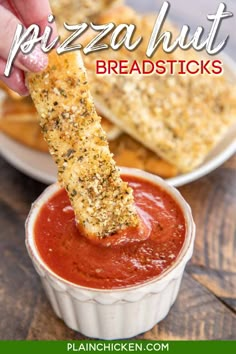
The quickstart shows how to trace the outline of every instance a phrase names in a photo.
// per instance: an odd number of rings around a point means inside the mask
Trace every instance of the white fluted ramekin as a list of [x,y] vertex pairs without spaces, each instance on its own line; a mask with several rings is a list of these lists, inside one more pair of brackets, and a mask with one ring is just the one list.
[[140,285],[111,290],[94,289],[77,285],[70,282],[62,278],[56,274],[44,263],[37,250],[34,239],[34,225],[41,208],[60,188],[58,184],[54,184],[48,187],[36,201],[32,207],[26,222],[26,246],[34,266],[42,281],[43,286],[50,302],[56,314],[59,318],[63,319],[67,326],[89,337],[104,339],[116,339],[133,337],[152,328],[157,323],[161,321],[168,313],[177,296],[185,266],[192,256],[195,234],[195,227],[192,216],[190,207],[177,190],[158,177],[140,170],[125,168],[120,168],[123,175],[136,176],[152,182],[168,192],[176,201],[180,207],[184,215],[186,222],[186,236],[184,244],[181,251],[174,264],[163,273],[151,280],[145,282]]

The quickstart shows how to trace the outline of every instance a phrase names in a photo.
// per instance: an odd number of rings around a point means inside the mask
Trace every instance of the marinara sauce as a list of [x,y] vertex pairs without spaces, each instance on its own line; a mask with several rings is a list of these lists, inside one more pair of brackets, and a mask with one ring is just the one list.
[[141,283],[159,275],[167,269],[176,259],[184,243],[186,230],[184,216],[179,206],[169,194],[151,182],[137,177],[129,176],[122,176],[123,180],[127,181],[133,189],[137,209],[148,231],[146,239],[134,237],[138,230],[126,230],[116,235],[95,241],[90,240],[81,235],[75,223],[74,213],[65,190],[61,189],[42,207],[37,218],[34,231],[36,246],[44,262],[59,276],[73,283],[87,287],[103,289],[120,288]]

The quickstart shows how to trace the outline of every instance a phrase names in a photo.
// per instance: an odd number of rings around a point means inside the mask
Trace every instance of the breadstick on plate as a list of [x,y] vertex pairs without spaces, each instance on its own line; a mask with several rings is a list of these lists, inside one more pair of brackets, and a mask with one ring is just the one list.
[[107,9],[116,8],[117,5],[120,5],[125,1],[121,0],[62,0],[50,0],[50,3],[53,15],[55,16],[56,20],[57,27],[62,38],[68,37],[68,31],[64,27],[65,22],[71,25],[74,24],[78,24],[84,22],[96,21],[96,16],[100,14]]
[[139,221],[134,204],[132,189],[121,179],[119,170],[116,166],[109,149],[105,133],[101,126],[101,118],[97,115],[91,95],[89,91],[85,69],[79,52],[67,53],[60,56],[54,51],[49,54],[49,64],[46,70],[40,73],[28,73],[27,78],[28,85],[33,100],[40,116],[40,124],[52,155],[58,167],[58,179],[67,191],[74,211],[77,223],[87,237],[102,237],[110,235],[122,229],[137,226]]
[[[224,63],[225,75],[217,75],[202,74],[194,75],[179,75],[180,67],[179,58],[188,62],[194,59],[198,62],[203,59],[206,63],[209,57],[202,57],[193,50],[182,51],[178,49],[170,53],[165,53],[161,45],[152,58],[153,63],[159,60],[165,60],[166,75],[157,74],[155,69],[153,75],[141,75],[134,71],[132,75],[118,75],[113,72],[109,74],[96,74],[96,68],[98,56],[95,52],[83,57],[85,64],[88,69],[88,77],[91,84],[91,90],[97,109],[123,131],[176,168],[179,173],[186,173],[192,171],[206,161],[207,156],[218,144],[236,124],[236,92],[235,77],[231,69],[227,71],[227,62]],[[123,22],[136,24],[135,38],[142,34],[143,39],[139,47],[134,51],[128,51],[121,47],[119,51],[100,51],[98,60],[104,60],[107,64],[112,60],[129,60],[128,68],[131,68],[133,61],[138,61],[141,69],[143,60],[147,59],[145,54],[155,20],[155,16],[147,14],[141,16],[125,6],[101,13],[96,23],[104,23],[113,22],[117,24]],[[168,65],[169,60],[176,61],[176,72],[172,75]],[[177,29],[167,21],[163,30],[170,30],[175,34]],[[84,46],[91,38],[84,37]],[[209,63],[208,68],[210,70],[212,64]]]

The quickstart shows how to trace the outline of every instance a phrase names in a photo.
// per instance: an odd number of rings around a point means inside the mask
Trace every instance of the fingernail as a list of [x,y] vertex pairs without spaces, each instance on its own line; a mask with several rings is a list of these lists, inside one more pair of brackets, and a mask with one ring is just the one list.
[[39,72],[46,68],[48,64],[48,58],[46,54],[39,48],[41,47],[35,47],[33,51],[30,53],[25,55],[21,53],[18,55],[18,59],[19,63],[23,66],[22,70],[23,69],[26,71]]
[[18,92],[20,96],[29,96],[29,91],[27,87],[25,86],[21,86],[23,87],[19,88],[19,92]]
[[14,83],[15,83],[17,88],[17,92],[18,92],[20,96],[27,96],[29,95],[29,91],[26,85],[25,76],[23,72],[18,69],[15,69],[14,67],[12,74],[13,74],[12,77],[14,79]]
[[30,94],[29,93],[28,89],[25,84],[25,77],[23,71],[22,72],[19,68],[13,67],[13,68],[10,78],[2,77],[3,82],[12,90],[16,92],[20,95],[22,96],[26,96]]

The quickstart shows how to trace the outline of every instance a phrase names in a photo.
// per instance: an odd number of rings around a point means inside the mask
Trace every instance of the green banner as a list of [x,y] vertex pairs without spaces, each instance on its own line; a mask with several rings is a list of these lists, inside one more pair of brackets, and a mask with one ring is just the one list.
[[121,341],[103,341],[86,340],[82,341],[0,341],[0,353],[9,354],[15,353],[18,354],[41,354],[45,352],[46,354],[54,353],[58,354],[73,353],[113,353],[122,352],[138,354],[146,352],[148,354],[164,352],[181,354],[186,353],[196,354],[205,353],[236,353],[236,341],[158,341],[131,340]]

